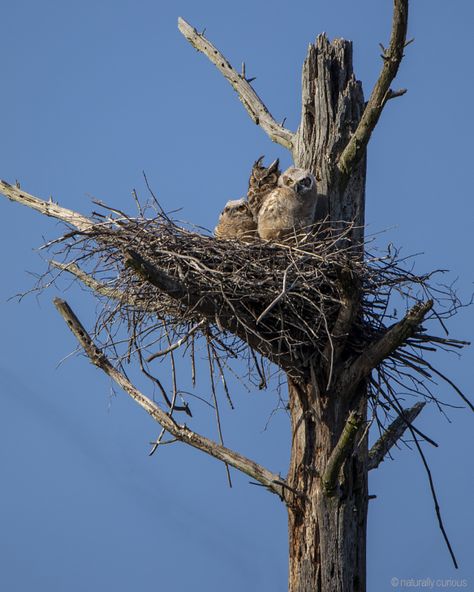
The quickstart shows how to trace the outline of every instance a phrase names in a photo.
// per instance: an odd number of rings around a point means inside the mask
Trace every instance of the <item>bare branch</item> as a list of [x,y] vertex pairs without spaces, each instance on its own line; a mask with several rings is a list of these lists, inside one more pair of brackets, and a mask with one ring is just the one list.
[[412,426],[408,426],[411,432],[417,449],[421,458],[423,464],[428,478],[431,493],[440,530],[447,546],[449,552],[455,568],[458,569],[457,560],[453,550],[442,519],[441,512],[432,475],[427,461],[416,435],[413,430]]
[[45,201],[25,192],[18,187],[11,185],[5,181],[0,180],[0,193],[2,193],[9,199],[36,210],[45,215],[51,217],[61,220],[82,231],[87,231],[93,226],[93,222],[84,216],[76,212],[60,206],[51,200]]
[[376,442],[369,451],[368,470],[376,469],[384,459],[391,449],[403,435],[407,428],[409,427],[425,406],[425,402],[418,402],[410,408],[402,410],[399,416],[390,424],[386,430]]
[[403,51],[406,45],[406,39],[408,19],[408,0],[394,0],[394,5],[392,21],[392,28],[389,46],[383,53],[383,66],[361,119],[355,132],[339,158],[338,168],[345,177],[349,176],[354,167],[365,153],[366,147],[387,101],[395,96],[400,96],[400,91],[390,91],[390,85],[397,74],[403,55]]
[[[220,414],[215,384],[214,375],[213,360],[209,343],[210,339],[207,335],[207,356],[209,367],[209,372],[213,405],[215,413],[218,434],[219,436],[219,441],[220,445],[224,445],[223,435]],[[226,470],[229,487],[232,487],[232,482],[229,467],[227,463],[225,463]]]
[[108,298],[127,302],[135,306],[139,303],[135,301],[127,301],[127,295],[116,288],[111,288],[98,281],[89,274],[80,269],[78,265],[74,263],[62,263],[57,261],[51,260],[50,265],[61,271],[68,272],[82,282],[86,286],[97,293]]
[[395,91],[391,89],[390,88],[387,94],[387,101],[395,98],[400,97],[406,94],[407,90],[406,88],[402,88]]
[[[152,313],[159,310],[157,303],[142,298],[138,295],[133,297],[128,291],[123,291],[116,287],[111,287],[97,280],[90,274],[80,269],[78,265],[72,262],[66,263],[62,263],[51,259],[50,265],[63,272],[69,273],[97,294],[118,302],[122,305],[127,305],[134,308],[134,310],[148,313]],[[160,352],[151,358],[152,359],[162,353]],[[178,343],[175,349],[182,343]]]
[[[469,400],[455,383],[444,374],[438,370],[426,360],[418,357],[417,361],[418,363],[427,367],[435,374],[452,387],[462,400],[467,404],[470,409],[474,412],[474,407],[473,403]],[[455,342],[464,345],[470,345],[470,343],[464,341],[452,340]],[[403,361],[406,363],[406,360]]]
[[206,323],[205,318],[192,327],[188,332],[174,343],[164,349],[149,356],[146,361],[150,362],[159,357],[164,356],[180,347],[198,330],[203,327]]
[[293,133],[277,123],[265,105],[250,84],[250,80],[245,77],[245,65],[242,66],[242,76],[237,72],[215,46],[214,46],[200,33],[183,19],[179,17],[178,22],[178,28],[185,38],[199,51],[206,55],[230,83],[239,96],[240,100],[254,122],[262,127],[271,140],[291,150],[293,145]]
[[[285,295],[287,291],[286,282],[287,284],[287,279],[288,267],[285,271],[283,278],[282,286],[282,290],[278,296],[271,302],[259,316],[256,320],[256,324],[260,323],[260,322],[278,303]],[[291,290],[294,284],[289,288],[289,292]]]
[[406,315],[402,320],[392,326],[378,339],[367,347],[353,363],[346,370],[342,372],[337,389],[344,397],[349,397],[361,380],[370,375],[371,371],[379,365],[383,360],[389,356],[412,335],[422,322],[424,318],[433,305],[433,301],[430,300],[425,303],[421,302],[415,305]]
[[352,451],[356,436],[362,422],[362,417],[352,410],[348,418],[341,435],[328,460],[322,479],[322,484],[327,495],[334,495],[337,485],[340,470],[344,462],[348,457]]
[[101,350],[97,347],[68,304],[63,299],[55,298],[54,303],[56,307],[81,345],[93,364],[102,370],[111,378],[169,433],[180,441],[190,445],[227,464],[246,474],[259,482],[273,492],[283,498],[286,483],[279,475],[272,473],[262,466],[232,450],[225,447],[191,430],[185,425],[179,425],[155,403],[139,391],[124,375],[114,368]]
[[161,270],[147,261],[138,253],[132,250],[129,250],[124,253],[124,260],[125,266],[133,269],[146,281],[154,285],[174,299],[183,301],[192,306],[197,303],[196,300],[199,296],[193,296],[186,287],[185,285]]

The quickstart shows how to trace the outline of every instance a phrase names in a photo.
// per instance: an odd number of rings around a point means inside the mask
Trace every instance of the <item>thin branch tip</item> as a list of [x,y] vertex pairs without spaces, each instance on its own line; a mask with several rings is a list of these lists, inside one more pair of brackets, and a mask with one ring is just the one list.
[[237,72],[221,52],[208,40],[193,27],[179,16],[178,21],[178,29],[197,51],[201,52],[212,62],[228,81],[237,93],[243,105],[253,121],[259,125],[267,134],[271,140],[291,150],[295,134],[278,124],[250,84],[255,78],[245,78],[245,63],[242,63],[242,73]]
[[408,90],[407,88],[404,88],[396,90],[389,89],[388,93],[387,94],[386,100],[390,100],[395,98],[400,97],[406,94]]
[[392,27],[389,45],[386,49],[383,44],[379,44],[382,50],[382,56],[383,63],[381,71],[367,103],[358,126],[341,155],[338,162],[338,168],[344,177],[349,177],[352,171],[364,154],[372,133],[376,126],[387,100],[399,95],[389,96],[390,85],[396,76],[401,62],[404,56],[403,51],[407,44],[411,42],[406,41],[408,18],[408,0],[394,0],[392,20]]

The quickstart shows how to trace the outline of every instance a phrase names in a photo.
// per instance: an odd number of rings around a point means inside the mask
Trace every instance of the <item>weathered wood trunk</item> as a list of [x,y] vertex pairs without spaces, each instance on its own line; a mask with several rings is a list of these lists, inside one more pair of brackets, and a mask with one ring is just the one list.
[[293,158],[296,166],[312,170],[318,182],[318,190],[320,198],[319,215],[326,214],[333,225],[339,222],[354,222],[357,227],[353,235],[353,242],[360,243],[363,239],[366,169],[364,157],[349,179],[344,178],[339,171],[337,164],[340,155],[355,130],[364,110],[364,99],[361,83],[355,79],[352,63],[352,42],[342,39],[337,39],[330,43],[324,34],[317,37],[316,45],[310,45],[303,68],[302,81],[302,115],[293,151]]
[[[350,412],[354,409],[366,418],[366,389],[362,388],[349,400],[336,388],[338,371],[351,352],[344,351],[339,361],[322,359],[311,373],[312,377],[306,384],[297,384],[288,379],[293,440],[288,481],[291,487],[303,493],[289,504],[289,592],[363,592],[365,587],[367,500],[367,437],[358,433],[354,454],[342,466],[338,489],[330,492],[325,490],[322,477],[330,456],[340,437]],[[309,48],[303,71],[302,117],[293,154],[295,165],[313,170],[317,178],[320,196],[320,215],[326,214],[334,229],[348,222],[356,223],[351,236],[354,245],[360,245],[363,240],[365,189],[365,157],[349,180],[337,168],[338,158],[360,120],[364,106],[362,89],[352,71],[352,47],[350,41],[338,40],[330,43],[323,34]]]
[[[352,457],[343,468],[340,488],[333,492],[327,492],[322,481],[322,475],[347,419],[349,405],[340,405],[333,399],[340,393],[330,392],[324,395],[312,384],[301,386],[290,382],[289,389],[293,439],[291,460],[288,480],[291,488],[305,493],[305,497],[295,497],[289,508],[289,592],[361,592],[365,589],[367,499],[367,438],[363,437]],[[365,411],[364,397],[357,397],[361,410]]]

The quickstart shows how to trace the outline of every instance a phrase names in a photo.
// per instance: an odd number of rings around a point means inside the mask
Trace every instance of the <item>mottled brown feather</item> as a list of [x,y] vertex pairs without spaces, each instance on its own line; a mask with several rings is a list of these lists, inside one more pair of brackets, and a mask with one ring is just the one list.
[[249,185],[247,195],[249,206],[255,220],[258,220],[258,214],[263,203],[268,194],[276,188],[280,174],[279,165],[279,160],[274,161],[269,167],[262,166],[263,157],[260,157],[253,165],[249,181]]
[[236,239],[244,241],[251,241],[257,238],[257,224],[254,219],[247,202],[243,199],[229,201],[220,215],[219,220],[214,232],[216,237],[220,239]]
[[260,209],[258,217],[258,235],[265,240],[281,240],[303,234],[310,232],[313,224],[317,202],[316,182],[314,176],[308,171],[291,167],[279,178],[278,187],[267,195]]

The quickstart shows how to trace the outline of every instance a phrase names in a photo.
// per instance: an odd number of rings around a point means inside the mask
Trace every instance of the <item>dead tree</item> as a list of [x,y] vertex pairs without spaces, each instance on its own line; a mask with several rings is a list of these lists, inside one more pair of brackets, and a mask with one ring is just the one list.
[[[412,425],[426,401],[435,399],[424,382],[434,376],[447,380],[470,407],[474,408],[454,384],[423,357],[427,350],[462,347],[466,343],[429,334],[422,324],[430,318],[442,322],[460,306],[451,290],[431,287],[431,273],[420,277],[404,269],[395,252],[382,257],[371,256],[364,247],[364,202],[367,144],[387,101],[406,92],[391,89],[406,47],[408,0],[394,0],[391,38],[387,48],[382,47],[382,71],[367,103],[352,69],[352,43],[339,38],[331,42],[322,34],[309,48],[302,72],[302,119],[295,133],[276,122],[246,77],[244,65],[238,73],[206,37],[180,18],[179,30],[194,47],[208,57],[232,85],[252,119],[268,136],[291,152],[295,165],[313,171],[327,221],[318,234],[285,244],[217,240],[179,226],[154,201],[155,213],[151,218],[140,209],[136,218],[104,205],[105,213],[87,217],[48,201],[43,201],[2,180],[0,190],[7,197],[67,223],[69,232],[49,245],[65,258],[51,261],[51,273],[71,273],[105,303],[91,337],[65,301],[55,298],[55,304],[91,361],[106,373],[163,427],[153,449],[164,443],[182,441],[243,472],[281,498],[287,507],[289,522],[289,587],[290,591],[351,592],[365,590],[366,528],[368,505],[367,474],[375,469],[408,429],[422,455],[418,440],[432,441]],[[190,406],[178,388],[173,355],[180,346],[188,352],[194,368],[194,344],[200,339],[206,346],[211,371],[212,399],[217,412],[214,372],[220,377],[229,398],[225,375],[232,358],[245,358],[263,388],[266,382],[265,362],[273,363],[287,378],[292,435],[291,461],[286,479],[234,451],[199,434],[175,418],[181,412],[191,416]],[[145,374],[162,392],[165,410],[136,388],[121,369],[133,357]],[[173,378],[173,392],[168,394],[150,368],[155,358],[168,358]],[[386,307],[395,292],[408,304],[405,317],[392,323]],[[397,395],[401,384],[421,399],[414,406],[404,409]],[[371,425],[379,426],[384,433],[369,452],[368,432]],[[118,337],[114,327],[123,322],[126,338]],[[449,304],[443,311],[437,304],[446,296]],[[125,351],[118,353],[119,342],[125,343]]]

